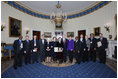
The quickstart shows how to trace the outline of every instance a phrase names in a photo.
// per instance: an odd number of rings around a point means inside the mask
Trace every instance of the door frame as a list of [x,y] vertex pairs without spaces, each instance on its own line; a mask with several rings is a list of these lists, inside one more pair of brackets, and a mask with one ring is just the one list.
[[41,30],[33,29],[31,29],[31,39],[34,39],[32,38],[33,36],[33,30],[36,31],[40,31],[40,37],[42,35],[41,32]]
[[[85,36],[86,34],[86,29],[81,29],[77,31],[77,36],[78,36],[78,32],[84,30],[85,30]],[[78,38],[79,38],[80,37],[78,37]]]

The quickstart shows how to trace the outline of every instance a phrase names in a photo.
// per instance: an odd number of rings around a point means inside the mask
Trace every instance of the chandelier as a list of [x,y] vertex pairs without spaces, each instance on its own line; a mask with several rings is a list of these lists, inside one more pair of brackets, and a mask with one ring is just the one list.
[[61,5],[59,4],[59,0],[58,3],[56,6],[57,9],[55,13],[54,11],[50,16],[51,22],[54,22],[57,29],[58,28],[62,28],[62,24],[67,21],[67,14],[62,12],[64,11],[61,10]]

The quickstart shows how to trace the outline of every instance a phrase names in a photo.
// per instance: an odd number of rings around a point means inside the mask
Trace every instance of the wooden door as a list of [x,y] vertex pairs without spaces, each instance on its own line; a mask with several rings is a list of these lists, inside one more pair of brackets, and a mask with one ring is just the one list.
[[39,31],[37,31],[33,30],[32,34],[33,32],[33,36],[36,35],[38,40],[39,40],[41,36],[41,32]]
[[79,30],[78,33],[78,38],[80,38],[80,36],[82,33],[85,37],[86,33],[86,30]]

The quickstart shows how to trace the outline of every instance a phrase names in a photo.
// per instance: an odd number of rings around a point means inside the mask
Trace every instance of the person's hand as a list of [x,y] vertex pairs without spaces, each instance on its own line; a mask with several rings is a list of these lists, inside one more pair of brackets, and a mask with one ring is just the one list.
[[26,51],[23,52],[26,53]]
[[47,51],[49,50],[47,49],[46,49]]
[[107,48],[104,50],[107,51]]
[[96,48],[93,49],[96,50]]
[[33,48],[36,50],[37,52],[37,48]]
[[53,48],[53,46],[50,47]]
[[48,51],[50,51],[50,49],[45,49]]
[[80,51],[77,52],[80,53]]
[[87,50],[90,51],[90,49]]
[[84,47],[84,52],[86,50]]
[[72,48],[71,51],[73,51]]

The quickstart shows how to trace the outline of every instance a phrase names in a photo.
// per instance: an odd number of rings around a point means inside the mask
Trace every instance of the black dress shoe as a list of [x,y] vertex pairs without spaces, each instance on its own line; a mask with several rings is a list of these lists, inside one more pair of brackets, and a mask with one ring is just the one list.
[[105,64],[105,62],[102,63]]
[[22,67],[22,65],[17,65],[20,67]]
[[27,63],[24,64],[27,65]]
[[66,62],[65,60],[64,62]]
[[96,62],[96,60],[92,61],[95,62]]
[[18,67],[14,67],[15,71],[17,68]]
[[98,63],[103,63],[101,61]]

